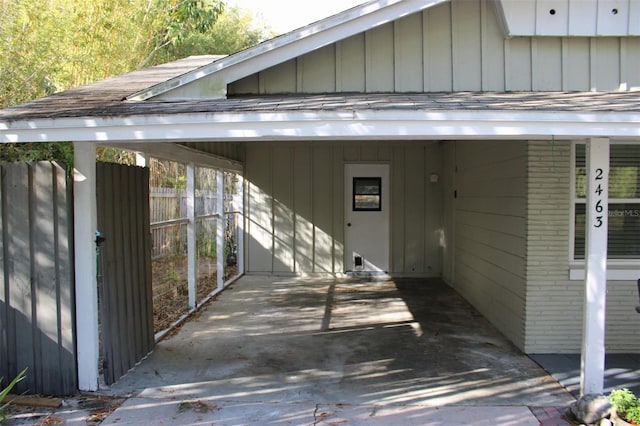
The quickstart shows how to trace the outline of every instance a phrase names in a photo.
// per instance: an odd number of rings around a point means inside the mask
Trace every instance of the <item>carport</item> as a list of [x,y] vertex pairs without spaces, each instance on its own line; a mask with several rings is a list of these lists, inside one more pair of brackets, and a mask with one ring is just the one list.
[[[420,410],[429,407],[503,407],[503,414],[516,407],[566,407],[574,398],[536,364],[518,350],[453,290],[439,279],[312,279],[244,276],[171,337],[158,344],[153,354],[110,388],[109,392],[118,395],[134,395],[105,422],[132,422],[143,418],[152,423],[172,418],[175,425],[190,420],[195,411],[179,407],[194,407],[194,402],[211,408],[210,412],[200,412],[201,421],[221,421],[240,416],[244,424],[279,421],[291,424],[310,424],[319,419],[319,411],[328,413],[324,421],[336,421],[342,416],[362,415],[380,420],[399,411],[405,423],[412,418],[420,425]],[[509,424],[526,424],[526,416],[522,418]]]
[[[584,351],[584,391],[601,392],[606,325],[629,322],[625,315],[614,311],[614,321],[605,322],[606,278],[622,281],[608,290],[622,304],[629,303],[629,276],[638,272],[632,260],[607,273],[607,202],[607,175],[610,143],[637,145],[640,137],[638,95],[635,69],[638,47],[628,30],[602,42],[596,27],[581,30],[594,41],[570,38],[555,26],[511,39],[510,24],[535,22],[536,15],[509,15],[508,2],[497,2],[493,10],[487,2],[432,0],[374,1],[228,57],[195,57],[125,75],[0,111],[0,142],[74,141],[76,149],[75,226],[78,374],[81,389],[97,389],[97,312],[95,270],[95,148],[98,143],[191,162],[242,168],[245,178],[245,272],[256,275],[310,277],[378,274],[409,278],[441,277],[467,299],[522,352]],[[567,212],[584,205],[587,240],[583,260],[567,256],[575,228]],[[586,145],[584,178],[591,186],[582,199],[573,193],[577,144]],[[355,212],[369,216],[385,214],[382,222],[369,221],[354,246],[353,232],[363,220],[349,216]],[[625,346],[638,331],[622,328],[614,343],[619,350],[637,350],[637,344]],[[540,8],[539,22],[553,18]],[[599,64],[613,62],[618,65],[603,70]],[[279,290],[268,288],[266,295],[277,294]]]

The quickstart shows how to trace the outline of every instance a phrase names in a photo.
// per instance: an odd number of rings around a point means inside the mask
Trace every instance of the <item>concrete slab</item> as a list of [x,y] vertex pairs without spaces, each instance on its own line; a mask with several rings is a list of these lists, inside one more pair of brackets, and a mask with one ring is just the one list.
[[378,406],[321,405],[316,412],[316,425],[333,425],[340,424],[376,426],[400,425],[415,426],[431,425],[484,426],[539,426],[539,422],[529,409],[525,407],[476,407],[450,406],[438,408],[411,405],[407,406]]
[[[172,337],[160,343],[152,355],[110,388],[109,394],[135,396],[108,418],[143,411],[131,409],[132,405],[157,403],[163,419],[175,412],[180,401],[203,401],[221,408],[210,415],[253,406],[263,419],[276,407],[286,407],[286,416],[305,416],[319,407],[336,407],[335,416],[346,415],[355,419],[373,406],[378,413],[409,413],[415,406],[432,416],[441,412],[427,410],[451,406],[468,416],[471,408],[501,407],[507,413],[514,407],[566,406],[575,399],[533,361],[521,353],[448,286],[438,279],[389,281],[298,279],[248,276],[242,278]],[[196,414],[188,421],[199,421]]]
[[538,426],[539,422],[527,407],[460,407],[454,406],[438,408],[412,405],[396,406],[357,406],[345,404],[325,404],[315,405],[311,403],[254,403],[220,402],[209,400],[178,401],[174,400],[160,400],[134,397],[130,399],[118,410],[103,422],[101,426],[142,425],[251,425],[328,425],[345,424],[354,425],[385,426],[397,424],[422,426],[426,425],[521,426]]
[[[604,388],[604,393],[609,393],[614,389],[626,388],[631,390],[635,395],[640,395],[640,354],[606,354],[605,359]],[[541,366],[569,391],[576,397],[579,397],[580,387],[580,374],[581,354],[535,354],[530,357]]]

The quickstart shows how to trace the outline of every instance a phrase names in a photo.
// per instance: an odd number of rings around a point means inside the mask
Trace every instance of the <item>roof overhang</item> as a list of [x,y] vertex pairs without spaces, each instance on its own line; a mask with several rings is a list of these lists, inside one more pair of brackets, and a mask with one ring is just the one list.
[[355,111],[286,111],[194,113],[124,117],[109,117],[38,119],[15,122],[0,122],[0,142],[42,142],[65,141],[110,143],[146,143],[200,141],[224,141],[337,140],[497,139],[571,139],[593,137],[640,138],[640,112],[572,112],[550,111],[472,111],[359,110]]

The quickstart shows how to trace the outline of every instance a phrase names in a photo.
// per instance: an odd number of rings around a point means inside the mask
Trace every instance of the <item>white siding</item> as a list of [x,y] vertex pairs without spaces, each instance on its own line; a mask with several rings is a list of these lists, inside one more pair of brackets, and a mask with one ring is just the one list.
[[[404,276],[440,276],[442,261],[441,233],[442,225],[442,145],[437,142],[327,142],[321,143],[302,142],[298,143],[247,143],[246,148],[246,178],[248,186],[247,216],[248,220],[247,271],[256,273],[265,272],[279,274],[339,274],[344,272],[343,253],[344,230],[343,171],[345,162],[382,162],[391,164],[392,206],[392,274]],[[437,182],[432,182],[431,175],[438,176]]]
[[552,91],[627,90],[640,87],[640,75],[637,71],[640,60],[640,37],[529,37],[505,38],[495,11],[488,0],[453,0],[447,3],[351,37],[236,82],[229,86],[229,94],[259,93],[264,94],[283,93],[356,92],[487,91]]
[[[500,142],[474,141],[470,142],[449,142],[456,145],[446,150],[447,162],[455,161],[454,176],[447,177],[447,187],[453,186],[456,196],[448,205],[454,210],[444,213],[448,216],[452,214],[455,229],[453,248],[446,252],[453,252],[453,265],[449,267],[446,275],[453,275],[453,280],[447,276],[454,288],[473,305],[519,348],[524,348],[526,281],[525,275],[526,255],[526,144],[518,142]],[[450,224],[446,231],[452,232]],[[455,197],[450,192],[447,197]]]
[[[529,143],[527,221],[527,313],[525,353],[576,353],[581,351],[584,281],[569,281],[570,208],[570,144],[566,142],[537,141]],[[607,352],[640,352],[640,331],[637,326],[638,316],[635,310],[638,298],[635,282],[609,281],[607,290],[606,341]]]

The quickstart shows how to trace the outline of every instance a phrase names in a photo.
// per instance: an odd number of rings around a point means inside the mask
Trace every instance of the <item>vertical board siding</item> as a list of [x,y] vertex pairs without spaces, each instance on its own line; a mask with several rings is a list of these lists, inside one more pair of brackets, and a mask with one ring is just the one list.
[[102,351],[105,383],[112,384],[117,380],[153,349],[154,343],[152,318],[151,279],[151,254],[149,205],[149,168],[132,167],[108,163],[97,163],[98,226],[105,240],[100,247],[100,304]]
[[299,58],[298,67],[299,78],[297,79],[299,83],[298,91],[307,93],[312,92],[318,93],[329,92],[334,92],[336,89],[336,75],[334,63],[336,55],[335,45],[331,45],[317,50]]
[[424,91],[451,91],[453,87],[452,75],[453,75],[451,19],[451,4],[447,3],[441,7],[436,8],[428,13],[423,13],[423,33],[422,35],[424,47],[423,56]]
[[452,45],[453,91],[477,91],[482,90],[481,83],[481,74],[482,56],[481,43],[482,37],[478,36],[473,37],[469,37],[470,34],[480,35],[481,21],[480,2],[462,2],[454,1],[452,4]]
[[522,348],[524,344],[526,287],[525,253],[526,241],[526,145],[519,143],[474,141],[474,142],[449,142],[454,145],[455,171],[454,189],[457,195],[453,201],[455,228],[454,252],[455,264],[453,273],[455,277],[451,284],[518,347]]
[[336,90],[339,92],[365,92],[365,80],[364,76],[365,64],[365,39],[364,34],[359,34],[336,43]]
[[395,81],[394,72],[395,68],[394,59],[394,24],[390,23],[370,30],[365,33],[365,63],[366,67],[365,72],[365,87],[367,92],[374,92],[389,91],[393,86]]
[[419,14],[414,14],[400,20],[395,24],[394,45],[396,70],[395,75],[395,86],[398,91],[403,92],[419,92],[423,90],[423,73],[417,73],[414,71],[422,68],[423,38],[413,36],[417,33],[422,33],[422,16]]
[[229,85],[228,94],[324,93],[336,90],[340,92],[413,92],[458,91],[556,91],[560,90],[589,91],[631,90],[640,86],[640,76],[637,71],[640,60],[640,43],[637,37],[526,37],[506,38],[490,0],[452,0],[452,2],[439,5],[345,39],[274,67]]
[[[584,289],[584,280],[569,280],[569,257],[571,210],[571,150],[569,142],[533,141],[528,143],[528,165],[529,173],[527,211],[527,316],[525,353],[577,353],[581,351]],[[637,326],[638,315],[635,311],[638,297],[636,283],[632,281],[608,281],[607,287],[606,328],[606,349],[608,353],[627,353],[640,351],[640,330]]]
[[391,273],[400,276],[437,276],[441,273],[442,253],[440,234],[442,227],[442,190],[439,182],[429,183],[429,175],[442,173],[442,145],[437,142],[377,142],[319,143],[307,142],[292,144],[284,143],[247,143],[245,175],[249,189],[247,207],[249,226],[247,235],[249,247],[247,269],[248,273],[307,274],[340,274],[344,272],[344,163],[387,163],[391,165],[392,209],[391,213],[392,245]]
[[253,150],[247,150],[246,157],[246,169],[248,197],[252,201],[247,207],[247,232],[251,237],[248,242],[247,253],[247,264],[251,266],[250,272],[273,272],[273,214],[272,185],[271,180],[272,176],[271,151],[268,147],[257,147]]
[[322,273],[333,273],[333,203],[335,202],[333,180],[333,156],[332,147],[314,146],[312,156],[313,163],[312,170],[312,191],[313,195],[319,202],[313,202],[313,213],[314,235],[313,243],[314,249],[314,267],[313,272]]
[[[313,192],[312,169],[312,148],[311,144],[301,144],[294,147],[293,166],[294,179],[293,186],[293,202],[292,200],[295,234],[294,263],[295,265],[294,272],[298,273],[303,272],[311,272],[313,269],[314,247],[313,242],[313,202],[314,196]],[[252,205],[256,200],[250,197],[248,204]],[[249,261],[248,271],[252,271],[254,268]]]
[[70,220],[71,205],[66,171],[57,165],[45,162],[28,164],[22,163],[1,165],[0,258],[0,376],[8,381],[24,368],[28,368],[26,378],[17,385],[16,392],[64,395],[74,394],[77,389],[75,339],[74,290]]
[[293,211],[286,206],[292,206],[293,198],[292,157],[293,153],[293,149],[286,147],[274,149],[273,159],[274,167],[278,172],[273,174],[273,216],[274,230],[273,237],[274,241],[273,245],[274,249],[274,272],[294,272],[294,257],[292,254],[294,250],[294,222]]

